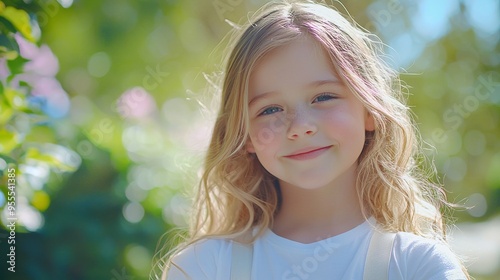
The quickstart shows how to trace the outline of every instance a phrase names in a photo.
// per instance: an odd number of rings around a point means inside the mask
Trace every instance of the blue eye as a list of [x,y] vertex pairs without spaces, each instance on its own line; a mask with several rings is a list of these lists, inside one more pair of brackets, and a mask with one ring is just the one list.
[[315,98],[314,101],[321,102],[333,99],[336,99],[337,97],[335,95],[327,93],[324,93],[320,95]]
[[273,114],[277,112],[282,111],[282,109],[278,107],[272,106],[274,107],[269,107],[262,111],[259,115],[259,116],[264,115],[268,115]]

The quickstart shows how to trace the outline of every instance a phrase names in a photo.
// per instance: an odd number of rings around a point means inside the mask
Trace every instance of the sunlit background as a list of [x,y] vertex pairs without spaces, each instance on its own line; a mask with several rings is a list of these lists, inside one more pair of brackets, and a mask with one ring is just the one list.
[[[17,0],[0,5],[0,79],[2,83],[0,99],[0,209],[2,213],[0,231],[0,279],[145,279],[149,277],[158,239],[171,228],[185,226],[189,200],[186,196],[195,184],[214,118],[216,99],[205,90],[221,71],[220,61],[226,44],[225,35],[266,1],[258,0],[160,0],[123,1]],[[353,18],[362,26],[379,35],[387,45],[387,63],[402,72],[402,78],[410,88],[409,102],[425,142],[424,149],[435,164],[451,201],[468,207],[454,212],[456,227],[450,228],[450,241],[455,251],[464,256],[470,271],[476,279],[500,279],[500,47],[500,2],[496,0],[379,0],[375,1],[341,1]],[[8,272],[9,203],[8,168],[16,168],[16,273]],[[11,7],[30,15],[26,19]],[[336,2],[336,7],[345,14],[344,8]]]

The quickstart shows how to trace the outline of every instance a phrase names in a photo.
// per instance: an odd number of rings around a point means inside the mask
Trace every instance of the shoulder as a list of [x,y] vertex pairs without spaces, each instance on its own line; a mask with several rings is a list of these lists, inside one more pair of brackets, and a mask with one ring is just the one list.
[[441,241],[422,237],[411,233],[401,232],[396,234],[393,251],[393,259],[395,263],[395,268],[403,279],[467,279],[462,270],[462,267],[457,257],[451,250],[447,244]]
[[212,238],[208,239],[203,239],[187,246],[174,256],[171,263],[170,268],[167,275],[167,279],[217,279],[221,262],[222,263],[227,263],[226,257],[230,251],[232,242],[226,239],[218,238]]

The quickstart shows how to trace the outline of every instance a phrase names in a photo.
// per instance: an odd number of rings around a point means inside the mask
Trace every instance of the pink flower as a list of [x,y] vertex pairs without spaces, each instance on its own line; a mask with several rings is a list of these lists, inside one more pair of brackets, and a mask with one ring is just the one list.
[[[32,104],[39,107],[49,116],[55,118],[59,118],[65,116],[69,110],[70,106],[68,95],[62,87],[58,80],[54,77],[59,70],[59,66],[57,58],[46,44],[39,47],[25,39],[20,35],[16,33],[15,38],[19,46],[21,56],[29,60],[24,66],[24,72],[16,76],[11,82],[11,87],[19,87],[19,82],[23,81],[29,84],[32,88],[30,100]],[[2,73],[0,66],[0,78]]]
[[156,104],[154,99],[146,90],[141,87],[135,87],[124,92],[117,102],[117,109],[119,114],[124,118],[133,118],[140,119],[148,116],[156,110]]
[[43,45],[39,48],[34,44],[28,41],[18,34],[16,34],[15,38],[19,46],[21,56],[25,58],[31,60],[25,64],[24,69],[26,72],[36,74],[43,76],[55,76],[59,70],[59,66],[57,58],[50,49],[47,45]]

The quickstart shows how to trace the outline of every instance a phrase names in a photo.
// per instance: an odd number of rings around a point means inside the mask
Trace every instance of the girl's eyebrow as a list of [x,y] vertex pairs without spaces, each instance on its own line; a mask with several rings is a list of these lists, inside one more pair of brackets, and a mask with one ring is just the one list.
[[[327,84],[331,84],[340,85],[342,84],[339,80],[335,79],[326,79],[324,80],[317,80],[310,83],[305,86],[304,88],[312,88],[321,86]],[[255,102],[261,99],[265,98],[269,96],[278,93],[275,91],[271,91],[260,94],[259,94],[254,97],[249,101],[248,106],[250,106]]]

